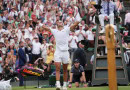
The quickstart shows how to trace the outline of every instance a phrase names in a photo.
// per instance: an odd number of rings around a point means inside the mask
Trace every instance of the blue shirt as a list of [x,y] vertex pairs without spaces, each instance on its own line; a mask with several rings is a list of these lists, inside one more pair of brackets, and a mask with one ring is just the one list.
[[[13,49],[14,53],[15,56],[17,54],[17,50],[15,49]],[[10,52],[10,50],[7,51]]]
[[[102,6],[101,13],[102,14],[103,14],[107,15],[108,9],[108,2],[106,1],[102,1],[101,6]],[[111,1],[109,1],[109,14],[113,14],[115,9],[116,11],[117,9],[115,3]]]

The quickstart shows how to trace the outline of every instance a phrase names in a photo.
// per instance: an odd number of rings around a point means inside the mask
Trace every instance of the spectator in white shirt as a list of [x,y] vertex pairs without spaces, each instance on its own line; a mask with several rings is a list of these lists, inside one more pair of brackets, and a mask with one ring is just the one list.
[[24,19],[24,10],[23,12],[24,8],[25,7],[21,7],[21,10],[18,12],[19,16],[20,19]]
[[81,21],[82,27],[82,29],[85,29],[85,25],[86,25],[84,20]]
[[30,36],[30,33],[32,32],[32,28],[29,26],[29,23],[27,23],[25,29],[25,36]]
[[75,35],[75,31],[74,33],[73,31],[69,37],[69,44],[70,50],[69,48],[70,53],[70,57],[72,61],[74,51],[78,48],[77,45],[78,41],[78,37]]
[[94,34],[92,30],[93,26],[89,26],[91,27],[86,31],[86,39],[89,40],[90,46],[93,47],[94,47]]
[[1,12],[1,17],[3,22],[6,22],[7,20],[6,16],[8,15],[8,14],[5,16],[6,9],[5,12],[4,10],[2,14]]
[[44,60],[45,63],[47,59],[47,52],[48,44],[47,44],[45,39],[43,39],[43,42],[41,46],[41,56]]
[[6,30],[2,28],[3,26],[3,24],[0,24],[0,35],[1,37],[4,32]]
[[14,8],[12,8],[9,14],[9,16],[10,16],[14,17],[15,13],[14,12]]
[[99,16],[99,20],[102,27],[102,31],[99,33],[104,33],[105,31],[105,26],[104,28],[105,24],[104,26],[104,20],[108,21],[109,20],[110,20],[110,24],[113,24],[114,26],[114,11],[117,10],[116,6],[114,2],[110,0],[104,0],[106,1],[102,1],[101,6],[102,6],[101,13]]
[[126,48],[123,48],[124,52],[124,59],[127,65],[128,63],[129,65],[129,60],[130,56],[129,58]]
[[[2,60],[3,62],[1,55],[2,57],[2,51],[0,49],[0,74],[1,74],[3,70],[2,65]],[[1,80],[1,75],[0,78]]]
[[68,23],[69,26],[74,23],[75,19],[73,15],[73,12],[71,11],[68,12],[69,16],[65,19],[69,22]]
[[77,21],[81,20],[81,17],[79,13],[79,12],[78,8],[75,4],[73,8],[74,8],[74,13],[75,21]]
[[127,27],[129,31],[128,30],[130,36],[130,12],[127,11],[126,15],[125,16],[125,22],[124,20],[126,27],[127,25]]
[[130,25],[130,12],[126,11],[127,12],[125,16],[125,25],[129,23]]
[[39,41],[38,37],[35,37],[32,43],[32,59],[31,63],[33,64],[35,61],[36,60],[39,58],[41,53],[40,54],[41,50],[41,43]]
[[69,42],[70,50],[72,48],[76,49],[77,48],[78,38],[75,34],[75,32],[71,32],[71,35],[69,37]]
[[77,37],[78,37],[78,41],[84,40],[84,38],[86,38],[85,32],[82,28],[82,26],[83,25],[79,24],[79,30],[78,30],[75,32]]
[[36,14],[37,18],[40,18],[40,15],[39,17],[41,10],[39,6],[40,5],[37,5],[35,11],[36,9]]
[[[90,65],[91,63],[93,65],[95,57],[94,53],[91,57],[90,61]],[[97,57],[101,56],[100,55],[100,51],[101,51],[98,47],[97,52]]]
[[32,42],[34,38],[34,37],[38,37],[38,36],[35,30],[31,30],[33,31],[31,32],[29,37]]

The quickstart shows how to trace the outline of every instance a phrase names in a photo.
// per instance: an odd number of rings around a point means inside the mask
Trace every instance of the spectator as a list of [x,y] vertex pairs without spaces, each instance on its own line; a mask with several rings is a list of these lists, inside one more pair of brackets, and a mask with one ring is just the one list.
[[126,48],[124,48],[124,57],[126,64],[129,64],[129,60],[130,60],[128,55],[127,52]]
[[130,54],[129,49],[128,51],[125,47],[123,50],[124,50],[124,59],[126,63],[127,67],[128,79],[130,83],[130,69],[129,71],[130,67],[130,60],[129,62],[130,58]]
[[73,15],[73,12],[71,11],[68,12],[69,15],[66,19],[68,23],[69,26],[73,23],[75,19]]
[[1,33],[0,37],[2,37],[2,35],[5,31],[5,29],[3,29],[3,24],[0,24],[0,35]]
[[86,32],[86,39],[89,41],[90,47],[94,47],[94,32],[92,31],[93,27],[93,24],[91,24],[90,27]]
[[24,28],[25,33],[25,37],[31,36],[30,35],[30,34],[32,30],[32,29],[29,24],[29,22],[27,22],[26,25],[25,30]]
[[32,43],[32,57],[33,55],[31,63],[33,64],[35,61],[36,60],[40,57],[40,53],[41,49],[40,46],[41,48],[41,43],[39,41],[38,37],[35,37]]
[[17,56],[13,55],[13,50],[10,51],[12,52],[8,52],[6,60],[5,59],[3,70],[4,68],[3,72],[5,75],[4,74],[5,78],[6,80],[7,78],[7,80],[11,78],[11,77],[15,77],[13,76],[15,72],[15,67],[16,57]]
[[[94,53],[91,57],[90,61],[91,62],[89,63],[93,65],[95,57]],[[99,58],[100,54],[100,50],[101,51],[98,47],[97,51],[97,55]]]
[[30,37],[29,37],[31,41],[32,42],[35,37],[39,37],[38,36],[35,30],[34,30],[30,33]]
[[47,59],[47,54],[48,42],[47,44],[45,39],[43,39],[43,43],[41,45],[41,56],[44,60],[45,63]]
[[[26,63],[27,59],[26,58],[26,54],[24,48],[24,42],[22,41],[21,40],[19,44],[20,46],[20,47],[18,51],[19,63],[18,67],[19,65],[19,69],[21,69]],[[19,79],[20,81],[19,86],[23,86],[24,84],[23,83],[24,79],[22,75],[21,74],[20,72],[19,75]]]
[[15,44],[10,44],[8,48],[8,52],[12,52],[10,51],[13,50],[13,54],[16,55],[17,51],[14,45]]
[[37,67],[44,70],[44,72],[46,72],[48,67],[48,65],[43,61],[46,61],[42,58],[38,58],[34,63]]
[[89,24],[93,22],[94,22],[95,19],[94,18],[96,11],[96,10],[93,4],[89,3],[87,6],[87,13],[88,11],[87,16],[87,24]]
[[122,2],[119,2],[122,0],[114,0],[117,8],[118,13],[119,12],[123,10],[123,6]]
[[130,12],[127,12],[125,16],[125,22],[124,20],[126,27],[127,25],[127,27],[129,31],[127,32],[129,32],[128,35],[130,35]]
[[22,6],[21,9],[18,13],[19,15],[19,17],[22,21],[24,18],[24,11],[22,10],[24,10]]
[[83,29],[81,24],[79,24],[79,30],[78,30],[75,32],[77,37],[78,37],[78,41],[84,40],[86,38],[85,31]]
[[86,25],[84,20],[81,21],[82,29],[84,30]]
[[46,31],[44,34],[43,32],[43,38],[47,41],[45,42],[49,43],[49,36],[47,35],[49,35]]
[[105,29],[104,24],[104,20],[108,21],[109,20],[110,20],[110,24],[113,24],[114,26],[114,11],[117,10],[117,9],[113,1],[109,0],[104,0],[106,1],[102,1],[101,6],[102,6],[101,13],[99,16],[99,19],[102,29],[101,33],[104,33]]
[[3,67],[2,69],[3,60],[2,55],[2,51],[0,49],[0,80],[2,79],[2,75]]
[[46,63],[48,64],[51,63],[54,59],[54,52],[55,52],[54,48],[52,44],[49,44],[47,52],[47,59]]
[[75,32],[71,32],[71,34],[69,38],[69,43],[70,49],[76,49],[77,48],[78,38],[75,34]]
[[75,32],[71,32],[71,35],[69,37],[69,44],[70,50],[69,48],[70,51],[70,55],[72,61],[73,55],[73,54],[78,47],[77,48],[78,38],[75,34]]
[[26,42],[25,51],[27,59],[27,62],[30,63],[31,63],[32,57],[32,44],[30,39],[28,38],[26,38]]
[[[73,8],[74,10],[74,16],[76,21],[78,21],[82,18],[81,17],[79,13],[78,8],[76,5],[75,3]],[[77,0],[75,0],[75,1],[76,1]],[[83,29],[84,29],[84,28],[83,27]]]
[[16,35],[14,38],[14,43],[15,43],[14,47],[16,48],[16,51],[18,51],[19,44],[18,37]]

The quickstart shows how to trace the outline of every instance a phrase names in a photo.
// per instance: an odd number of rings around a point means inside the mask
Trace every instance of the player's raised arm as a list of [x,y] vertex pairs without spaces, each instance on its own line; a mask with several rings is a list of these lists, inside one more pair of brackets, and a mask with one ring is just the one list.
[[51,32],[50,28],[46,27],[48,26],[43,25],[42,28],[47,31]]
[[81,22],[78,21],[76,22],[72,25],[70,26],[70,30],[73,31],[74,31],[76,26],[79,26],[77,25]]

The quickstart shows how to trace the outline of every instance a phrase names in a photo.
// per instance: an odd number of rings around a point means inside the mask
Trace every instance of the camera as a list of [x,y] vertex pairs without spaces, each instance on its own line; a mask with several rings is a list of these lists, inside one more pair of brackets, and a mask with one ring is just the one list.
[[54,61],[51,62],[54,63]]
[[43,59],[41,57],[40,61],[43,62]]

